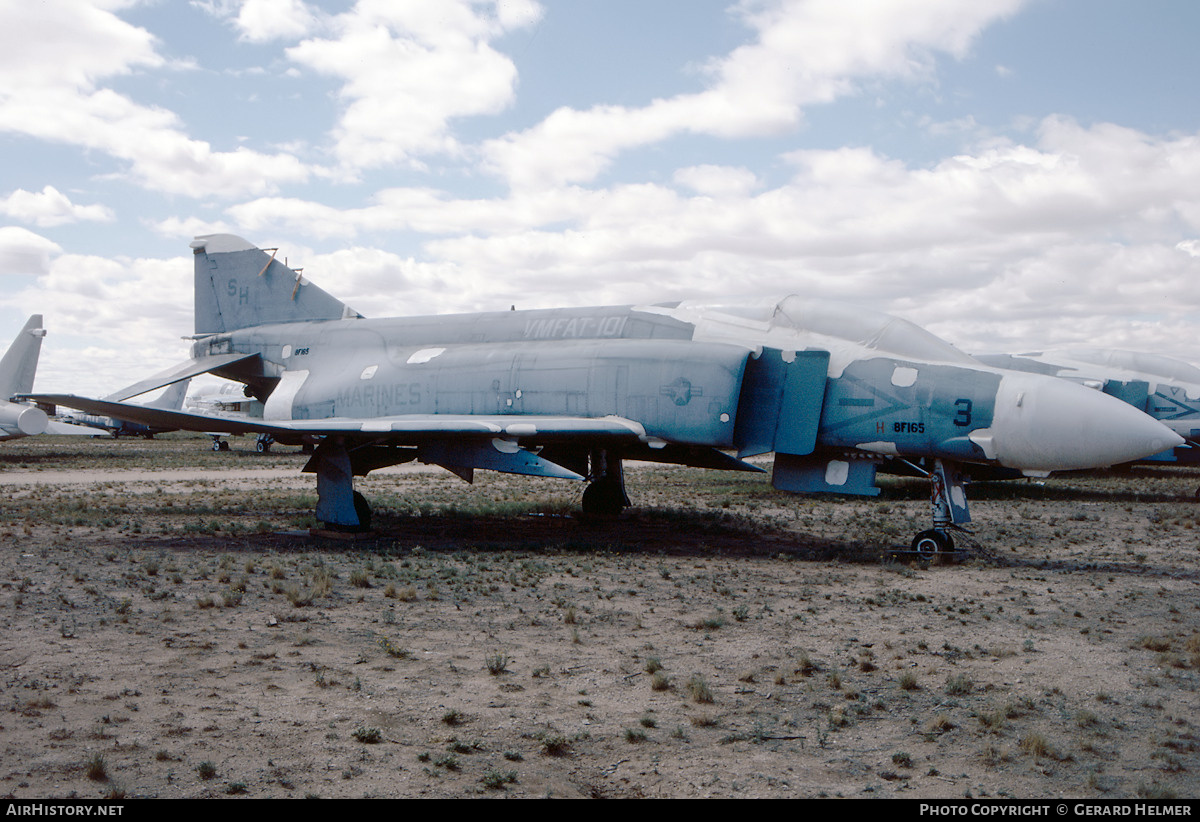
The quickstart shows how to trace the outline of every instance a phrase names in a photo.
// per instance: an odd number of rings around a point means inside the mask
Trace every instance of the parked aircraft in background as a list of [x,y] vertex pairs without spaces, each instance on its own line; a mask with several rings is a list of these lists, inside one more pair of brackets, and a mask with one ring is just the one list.
[[46,333],[42,326],[43,318],[39,313],[29,318],[0,361],[0,441],[14,439],[46,433],[57,434],[91,434],[88,430],[50,420],[42,409],[26,402],[13,402],[17,396],[28,394],[32,389],[43,339]]
[[988,364],[1009,369],[1050,375],[1078,383],[1118,398],[1156,419],[1184,438],[1186,443],[1149,457],[1146,461],[1200,464],[1200,369],[1184,361],[1157,354],[1106,348],[1075,348],[1010,355],[982,355],[977,358]]
[[45,332],[42,326],[42,315],[32,315],[18,334],[0,362],[0,439],[5,440],[40,434],[46,430],[49,420],[44,411],[30,404],[11,402],[12,398],[19,394],[29,393],[32,389],[42,342]]
[[[138,436],[151,440],[156,434],[176,430],[171,427],[157,427],[108,416],[89,414],[64,415],[63,420],[72,424],[105,431],[115,438],[123,436]],[[182,408],[190,380],[183,380],[169,386],[160,397],[153,401],[145,404],[145,407],[175,410]]]
[[[240,384],[227,382],[212,389],[199,392],[188,398],[185,404],[190,411],[201,414],[226,417],[262,419],[263,415],[264,403],[246,394],[247,387]],[[257,433],[255,448],[258,453],[268,453],[275,440],[269,433]],[[212,451],[229,451],[229,444],[224,438],[225,432],[208,432],[212,438]],[[311,445],[305,444],[306,451],[311,451]]]
[[612,515],[629,505],[621,465],[631,459],[760,472],[743,458],[774,452],[773,485],[785,491],[876,495],[875,468],[885,460],[927,461],[933,494],[933,527],[915,536],[914,548],[925,553],[953,549],[949,532],[969,520],[962,464],[999,465],[1031,473],[1105,466],[1157,453],[1182,442],[1172,431],[1120,401],[1059,379],[991,368],[905,320],[852,307],[801,298],[534,310],[368,320],[242,238],[217,234],[195,239],[195,334],[191,361],[118,391],[118,400],[206,372],[243,383],[265,406],[262,420],[201,416],[65,395],[42,395],[37,399],[156,425],[233,433],[265,433],[284,443],[314,443],[317,448],[304,470],[317,474],[317,517],[332,527],[358,529],[369,526],[369,508],[352,481],[374,469],[413,460],[440,465],[470,481],[476,468],[589,481],[582,500],[584,512]]

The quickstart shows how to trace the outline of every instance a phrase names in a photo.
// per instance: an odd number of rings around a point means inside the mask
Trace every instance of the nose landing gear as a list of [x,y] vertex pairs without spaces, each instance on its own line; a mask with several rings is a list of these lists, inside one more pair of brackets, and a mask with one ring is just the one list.
[[958,555],[951,530],[971,534],[961,525],[971,521],[965,493],[966,476],[960,471],[955,463],[938,459],[934,463],[932,470],[928,471],[909,463],[914,468],[927,476],[930,482],[931,498],[932,528],[917,533],[911,543],[911,553],[923,560],[932,561]]

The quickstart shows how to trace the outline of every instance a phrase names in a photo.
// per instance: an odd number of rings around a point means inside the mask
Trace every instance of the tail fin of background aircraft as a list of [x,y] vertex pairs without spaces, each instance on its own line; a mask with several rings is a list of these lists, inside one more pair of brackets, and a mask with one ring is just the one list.
[[195,257],[195,331],[196,335],[229,332],[244,328],[268,324],[317,320],[333,320],[362,317],[357,312],[301,277],[299,273],[263,250],[234,235],[216,234],[196,237],[191,244]]
[[31,316],[0,361],[0,400],[6,400],[16,394],[26,394],[32,392],[42,342],[45,332],[42,326],[43,315],[36,314]]
[[185,379],[171,384],[157,399],[147,404],[148,407],[172,410],[182,410],[187,391],[190,384],[190,379]]

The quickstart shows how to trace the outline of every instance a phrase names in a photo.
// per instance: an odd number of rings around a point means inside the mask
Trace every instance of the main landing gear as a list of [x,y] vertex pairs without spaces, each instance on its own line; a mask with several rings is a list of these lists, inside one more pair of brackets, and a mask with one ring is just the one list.
[[622,462],[620,458],[602,449],[592,450],[589,459],[589,483],[582,497],[582,507],[585,514],[598,517],[611,518],[618,516],[630,503],[625,490]]

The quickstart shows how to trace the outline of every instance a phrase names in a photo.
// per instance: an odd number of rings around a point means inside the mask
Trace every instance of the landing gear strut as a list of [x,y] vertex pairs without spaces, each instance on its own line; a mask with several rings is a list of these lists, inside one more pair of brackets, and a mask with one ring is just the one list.
[[596,449],[590,455],[590,483],[584,492],[582,499],[582,507],[585,514],[609,518],[618,516],[624,508],[631,504],[625,491],[622,462],[620,458],[604,450]]
[[316,448],[312,457],[302,471],[308,473],[316,473],[318,498],[316,516],[331,530],[350,532],[364,532],[370,530],[371,510],[365,498],[353,488],[353,471],[350,456],[345,443],[339,438],[327,438]]
[[962,525],[971,521],[965,493],[965,478],[955,463],[936,459],[931,472],[912,466],[929,478],[931,492],[932,528],[920,532],[912,539],[911,550],[923,560],[935,560],[941,555],[953,554],[956,549],[950,530],[956,530],[969,533]]

